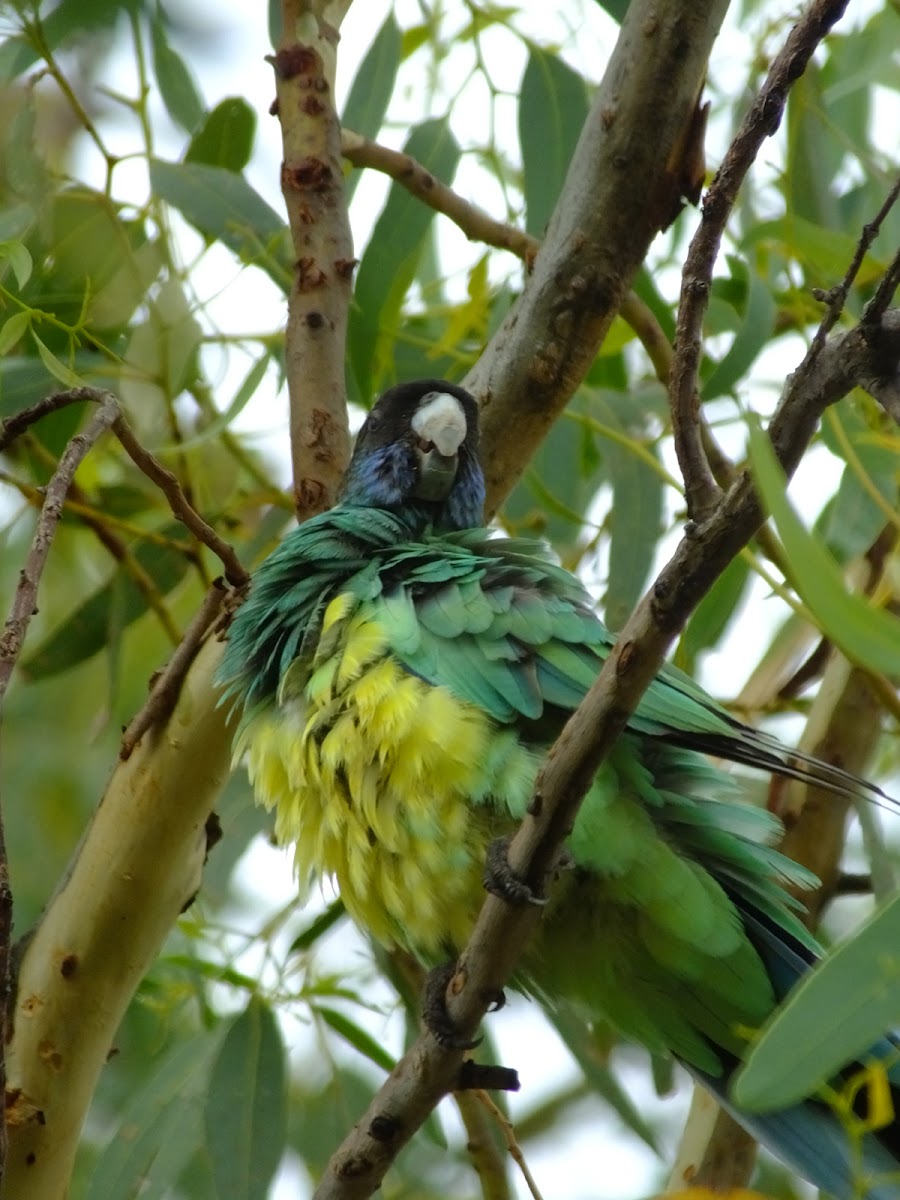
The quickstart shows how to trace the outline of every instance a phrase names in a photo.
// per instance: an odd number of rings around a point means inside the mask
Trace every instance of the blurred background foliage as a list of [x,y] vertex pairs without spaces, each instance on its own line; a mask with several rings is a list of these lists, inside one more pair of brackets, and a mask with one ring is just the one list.
[[[278,127],[268,115],[265,13],[197,6],[182,0],[63,0],[5,6],[0,58],[0,419],[79,380],[115,390],[140,437],[176,474],[194,504],[252,567],[290,525],[281,324],[293,257],[278,194]],[[132,1003],[89,1119],[71,1198],[295,1196],[304,1192],[416,1027],[408,975],[350,931],[333,896],[300,910],[291,898],[290,871],[238,774],[220,802],[225,837],[210,859],[204,887]],[[218,568],[171,515],[164,500],[108,438],[80,468],[42,585],[40,606],[7,708],[2,781],[18,933],[36,921],[100,796],[120,735]],[[413,1],[351,8],[341,44],[339,94],[346,127],[406,151],[491,214],[541,237],[626,3]],[[823,311],[811,291],[835,285],[890,184],[900,108],[898,5],[858,4],[791,93],[786,120],[745,187],[718,266],[707,320],[701,394],[711,427],[729,454],[744,457],[747,409],[767,414]],[[638,336],[618,317],[587,378],[504,507],[502,525],[549,538],[565,564],[585,575],[611,628],[620,627],[684,522],[662,383]],[[353,418],[397,378],[464,375],[520,290],[525,266],[507,253],[474,244],[398,186],[347,168],[358,265],[346,366]],[[633,1195],[660,1187],[684,1105],[656,1098],[682,1081],[635,1049],[618,1045],[609,1030],[560,1026],[530,1034],[544,1058],[515,1108],[517,1136],[532,1166],[543,1161],[554,1196]],[[815,695],[823,625],[757,544],[727,569],[685,630],[675,657],[753,720],[784,714],[791,734]],[[889,609],[896,601],[898,437],[876,405],[859,392],[831,412],[791,495],[847,577],[882,538],[874,603]],[[717,161],[790,21],[774,0],[737,0],[709,69],[709,160]],[[8,603],[31,536],[41,488],[85,413],[76,406],[38,423],[0,462],[0,597]],[[458,1121],[443,1109],[401,1157],[384,1190],[389,1197],[473,1197],[479,1190]],[[671,340],[681,258],[696,215],[689,209],[657,241],[635,289]],[[847,304],[846,321],[856,317],[900,239],[900,209],[893,209],[865,261]],[[571,1172],[580,1137],[611,1146],[608,1179]],[[522,1005],[497,1053],[517,1066],[530,1056],[514,1038],[543,1019]],[[795,1194],[784,1170],[765,1162],[760,1186],[778,1197]],[[885,736],[878,754],[879,778],[896,768],[896,741]],[[897,716],[891,680],[882,679],[881,701]]]

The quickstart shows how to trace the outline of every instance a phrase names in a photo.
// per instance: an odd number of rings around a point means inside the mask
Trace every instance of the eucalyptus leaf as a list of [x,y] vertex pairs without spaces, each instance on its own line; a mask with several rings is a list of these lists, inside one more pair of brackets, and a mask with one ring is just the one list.
[[751,1111],[785,1107],[817,1090],[839,1070],[861,1057],[868,1058],[870,1050],[887,1029],[900,1022],[900,898],[896,894],[847,940],[802,979],[753,1044],[731,1087],[735,1102]]
[[255,996],[227,1031],[211,1073],[204,1111],[206,1141],[220,1200],[266,1200],[270,1185],[285,1148],[287,1115],[286,1111],[285,1050],[272,1008]]

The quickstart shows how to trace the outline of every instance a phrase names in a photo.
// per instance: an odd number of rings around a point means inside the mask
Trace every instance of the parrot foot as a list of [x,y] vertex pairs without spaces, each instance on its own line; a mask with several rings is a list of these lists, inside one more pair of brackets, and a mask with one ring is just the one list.
[[513,905],[522,906],[529,904],[542,907],[548,903],[547,899],[537,895],[532,888],[515,874],[509,864],[508,851],[512,839],[512,835],[492,840],[488,845],[483,882],[486,890]]
[[447,988],[457,973],[457,962],[454,960],[437,967],[428,972],[423,990],[422,1005],[422,1016],[425,1026],[444,1049],[458,1049],[467,1050],[475,1048],[481,1042],[481,1038],[470,1039],[462,1037],[458,1028],[451,1018],[447,1010],[446,997]]

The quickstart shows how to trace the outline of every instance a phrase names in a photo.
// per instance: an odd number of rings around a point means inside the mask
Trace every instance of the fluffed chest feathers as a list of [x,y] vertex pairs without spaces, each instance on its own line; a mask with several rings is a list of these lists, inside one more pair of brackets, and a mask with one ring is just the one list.
[[277,840],[295,843],[295,867],[302,890],[326,876],[334,876],[350,915],[384,943],[402,945],[424,960],[436,959],[463,945],[483,900],[482,876],[488,840],[513,828],[528,802],[539,758],[483,711],[407,672],[388,650],[378,624],[358,613],[340,596],[329,606],[311,668],[286,677],[276,702],[253,719],[241,741],[248,749],[248,769],[259,801],[274,811]]

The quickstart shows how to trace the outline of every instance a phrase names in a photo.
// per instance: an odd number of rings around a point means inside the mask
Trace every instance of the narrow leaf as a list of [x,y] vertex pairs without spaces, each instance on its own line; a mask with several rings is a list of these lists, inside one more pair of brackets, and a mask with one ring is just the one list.
[[299,933],[292,943],[290,949],[290,953],[299,953],[307,950],[313,945],[345,915],[345,909],[342,901],[338,899],[331,903],[325,911],[318,916]]
[[17,312],[8,318],[0,329],[0,356],[6,355],[22,338],[30,326],[31,316],[30,312]]
[[[375,138],[380,130],[392,95],[401,54],[401,32],[393,14],[389,13],[373,41],[356,74],[342,116],[342,125],[368,138]],[[352,171],[346,182],[347,202],[351,199],[360,177],[360,171]]]
[[[403,300],[413,279],[428,229],[435,216],[435,212],[394,182],[360,263],[355,290],[355,306],[351,309],[348,336],[348,356],[360,401],[367,404],[382,381],[382,367],[391,361]],[[414,128],[403,149],[443,182],[451,183],[460,155],[460,149],[446,120],[430,120]],[[384,364],[379,361],[379,349],[384,346]]]
[[756,423],[749,425],[750,453],[754,475],[765,505],[775,522],[786,551],[792,585],[814,615],[824,634],[853,661],[871,669],[891,675],[900,674],[900,620],[848,591],[837,564],[822,543],[805,529],[787,498],[784,475],[768,439]]
[[118,1129],[96,1163],[85,1194],[111,1200],[133,1200],[135,1196],[160,1198],[169,1195],[171,1183],[202,1144],[201,1101],[210,1065],[218,1043],[218,1037],[205,1033],[179,1041],[154,1067],[140,1088],[131,1094],[122,1112]]
[[151,33],[155,73],[163,101],[171,118],[188,133],[192,133],[199,125],[203,116],[204,106],[196,85],[185,62],[169,43],[167,23],[161,4],[157,1],[151,24]]
[[211,240],[219,240],[245,262],[253,262],[265,271],[284,291],[290,286],[289,255],[285,222],[242,177],[229,170],[197,162],[175,163],[152,159],[150,163],[151,186],[155,194],[178,209],[188,222]]
[[702,386],[702,397],[704,401],[729,393],[744,376],[770,338],[774,326],[776,314],[776,304],[768,285],[754,270],[747,271],[741,263],[742,273],[746,274],[746,303],[743,321],[729,350],[717,365]]
[[900,1020],[900,894],[895,896],[803,979],[754,1043],[733,1084],[732,1098],[742,1107],[752,1111],[788,1106],[815,1091],[840,1069],[867,1053],[889,1028]]
[[285,1052],[276,1020],[270,1008],[256,996],[230,1026],[212,1070],[204,1114],[207,1143],[219,1200],[266,1200],[271,1182],[283,1154],[286,1136]]
[[519,137],[523,160],[527,231],[534,236],[542,236],[555,206],[579,136],[588,112],[587,92],[583,79],[557,56],[532,46],[522,81],[519,102]]
[[319,1006],[315,1010],[330,1028],[336,1032],[356,1050],[378,1066],[388,1072],[392,1071],[397,1061],[386,1052],[380,1044],[365,1031],[343,1014],[330,1008]]
[[32,327],[31,335],[37,347],[40,358],[49,373],[66,387],[76,388],[84,386],[85,380],[63,363],[44,343]]
[[[106,585],[93,593],[72,612],[21,665],[23,674],[33,680],[42,679],[66,670],[91,657],[106,646],[116,630],[120,633],[148,610],[148,599],[123,565]],[[167,546],[146,542],[133,549],[134,557],[141,568],[151,577],[160,593],[164,595],[177,585],[187,572],[189,564],[187,556]],[[181,537],[185,530],[181,524],[172,524],[161,532],[171,537]]]

